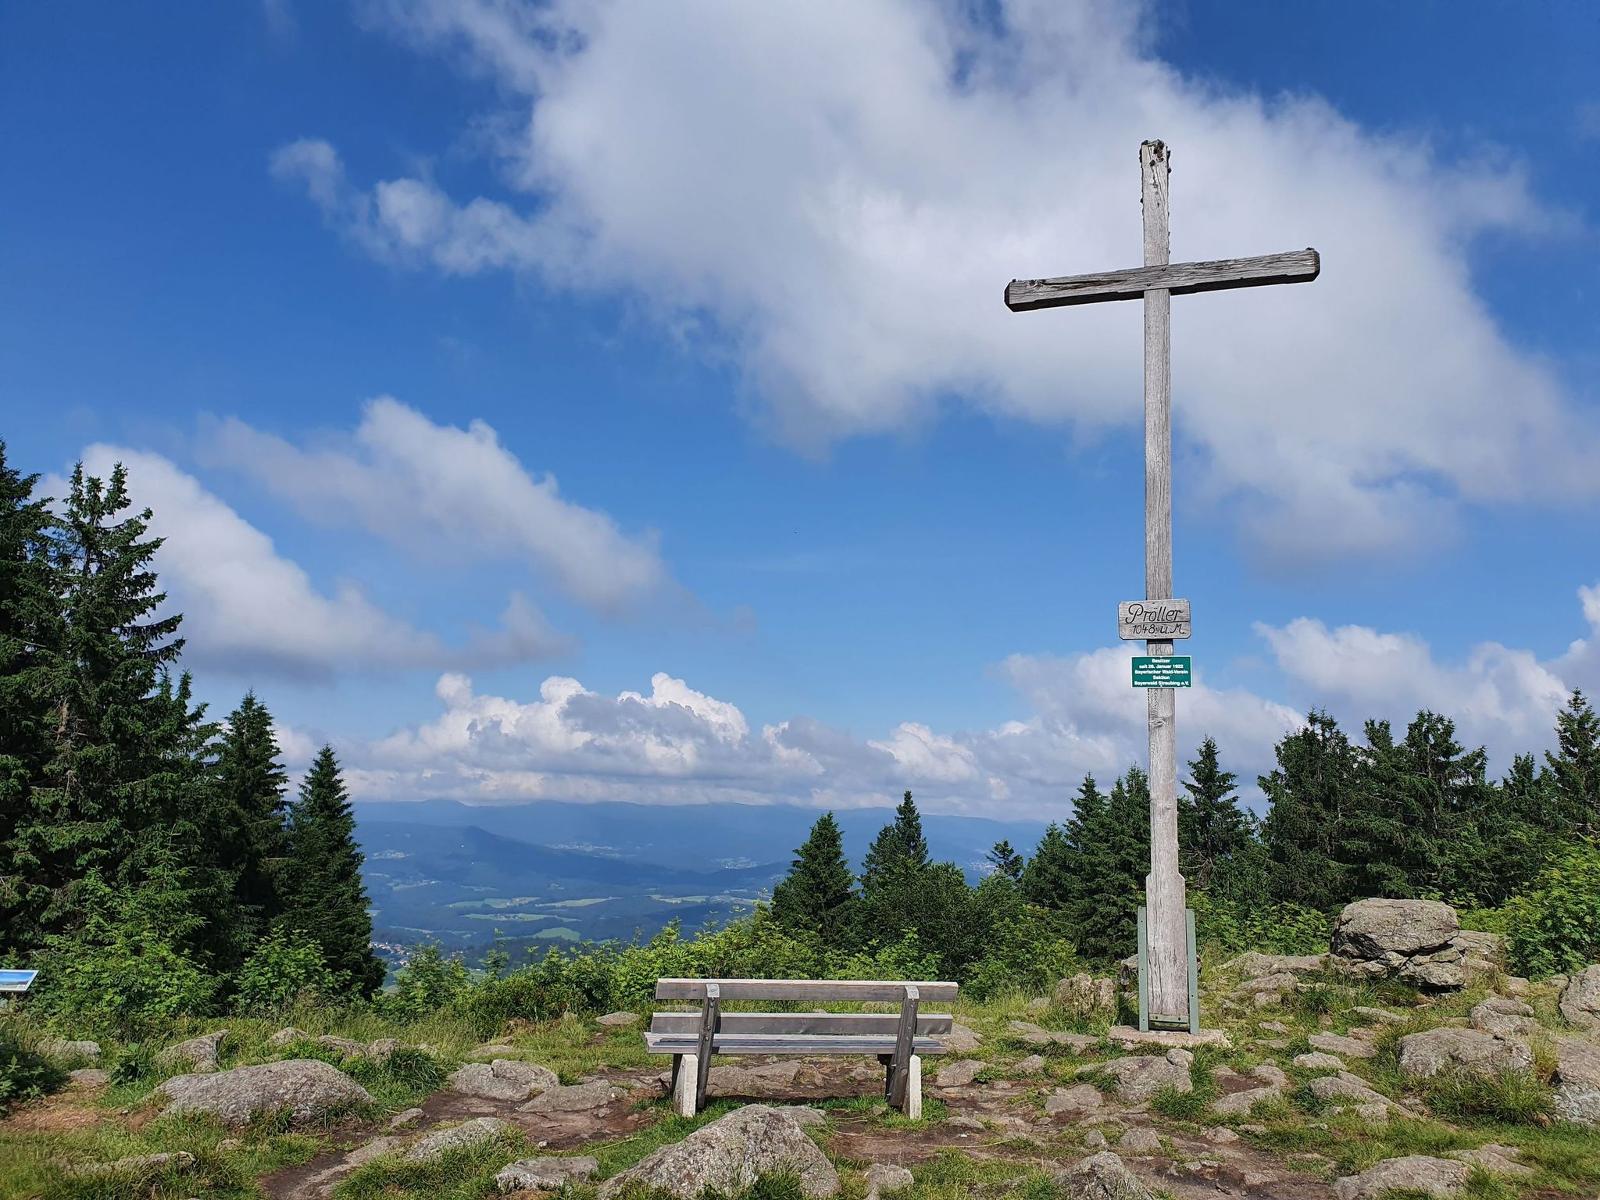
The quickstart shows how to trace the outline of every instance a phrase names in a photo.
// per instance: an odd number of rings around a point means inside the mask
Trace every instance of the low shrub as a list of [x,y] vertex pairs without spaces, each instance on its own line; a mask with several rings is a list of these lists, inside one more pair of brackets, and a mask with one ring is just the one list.
[[13,1028],[0,1026],[0,1114],[16,1103],[41,1097],[63,1086],[67,1074],[55,1063],[35,1050],[26,1038]]
[[1535,979],[1576,970],[1600,958],[1600,843],[1584,839],[1557,857],[1528,890],[1509,900],[1503,908],[1503,927],[1507,939],[1511,967],[1518,973]]

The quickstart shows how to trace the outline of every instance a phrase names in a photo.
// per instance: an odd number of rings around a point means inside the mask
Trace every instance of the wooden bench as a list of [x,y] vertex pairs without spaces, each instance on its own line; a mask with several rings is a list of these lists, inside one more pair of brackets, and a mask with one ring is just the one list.
[[[655,999],[700,1002],[700,1011],[655,1012],[645,1037],[649,1053],[673,1055],[672,1089],[677,1112],[690,1117],[703,1108],[713,1055],[876,1055],[886,1068],[885,1097],[889,1104],[913,1118],[921,1116],[921,1056],[945,1052],[940,1037],[951,1032],[951,1015],[919,1012],[921,1002],[952,1004],[959,990],[954,982],[831,981],[743,979],[659,979]],[[726,1001],[809,1002],[890,1002],[900,1004],[900,1013],[722,1012]]]

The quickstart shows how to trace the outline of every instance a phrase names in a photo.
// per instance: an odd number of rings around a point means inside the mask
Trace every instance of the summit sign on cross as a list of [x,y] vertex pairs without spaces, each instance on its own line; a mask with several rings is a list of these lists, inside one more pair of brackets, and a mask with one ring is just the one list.
[[[1189,636],[1187,603],[1173,600],[1172,567],[1170,301],[1173,295],[1311,281],[1320,273],[1320,258],[1314,249],[1236,259],[1171,264],[1168,213],[1170,154],[1162,141],[1147,141],[1140,146],[1144,255],[1143,267],[1064,277],[1014,280],[1006,287],[1005,302],[1012,312],[1142,298],[1144,306],[1145,522],[1146,609],[1167,616],[1181,603],[1183,621],[1152,622],[1144,634],[1148,656],[1172,656],[1174,638]],[[1195,1012],[1189,963],[1185,884],[1179,865],[1176,797],[1176,746],[1173,687],[1147,689],[1151,841],[1151,871],[1146,881],[1148,994],[1141,988],[1141,1025],[1192,1026]]]

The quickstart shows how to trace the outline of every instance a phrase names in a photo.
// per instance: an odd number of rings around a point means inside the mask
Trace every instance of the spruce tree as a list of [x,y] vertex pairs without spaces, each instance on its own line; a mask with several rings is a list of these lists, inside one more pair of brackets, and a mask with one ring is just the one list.
[[240,962],[256,940],[265,935],[283,909],[281,876],[288,851],[286,777],[280,762],[271,713],[249,692],[228,718],[227,730],[221,739],[215,767],[215,836],[222,864],[233,873],[233,890],[240,910],[236,943]]
[[1191,777],[1184,785],[1186,794],[1178,796],[1178,815],[1182,868],[1189,883],[1202,890],[1210,890],[1244,854],[1253,839],[1253,823],[1249,815],[1240,808],[1235,790],[1236,775],[1221,769],[1216,741],[1208,736],[1202,743],[1197,758],[1189,763]]
[[33,496],[37,475],[23,475],[8,466],[5,443],[0,440],[0,955],[22,949],[25,922],[20,908],[25,884],[15,860],[14,839],[34,786],[39,783],[50,748],[48,715],[38,675],[44,646],[55,637],[60,617],[48,574],[48,536],[53,524],[45,498]]
[[1032,856],[1028,861],[1021,878],[1022,893],[1029,902],[1039,907],[1058,911],[1064,910],[1069,899],[1075,865],[1074,850],[1069,846],[1065,831],[1057,824],[1051,823],[1046,829]]
[[1553,792],[1564,821],[1575,831],[1586,837],[1600,835],[1600,718],[1580,690],[1573,690],[1566,707],[1557,716],[1557,752],[1545,754],[1552,778]]
[[917,874],[926,870],[930,864],[929,851],[912,794],[908,789],[896,809],[894,821],[882,829],[870,847],[864,860],[861,879],[863,894],[870,895],[875,889],[899,878],[903,874]]
[[188,712],[174,720],[172,693],[160,694],[158,684],[183,645],[175,635],[182,617],[156,614],[165,599],[149,566],[161,541],[148,537],[149,510],[131,514],[125,469],[116,465],[106,482],[85,475],[80,465],[72,475],[69,494],[42,563],[59,606],[55,626],[39,650],[32,676],[45,707],[47,747],[40,780],[21,807],[12,839],[12,869],[21,883],[16,924],[23,944],[40,944],[46,935],[68,933],[85,920],[77,895],[85,879],[131,882],[127,873],[138,869],[137,847],[142,833],[159,827],[174,811],[168,786],[175,742],[187,743],[193,731]]
[[1114,783],[1102,807],[1085,825],[1081,834],[1081,855],[1066,913],[1067,923],[1073,941],[1085,956],[1105,962],[1120,959],[1136,951],[1136,910],[1143,902],[1143,889],[1150,866],[1149,818],[1150,799],[1147,776],[1140,768],[1132,767]]
[[353,813],[333,750],[323,745],[302,783],[290,814],[288,839],[291,856],[283,924],[318,943],[327,967],[340,977],[346,987],[370,996],[382,983],[386,969],[371,948],[372,923],[361,873],[363,857],[355,842]]
[[1261,833],[1271,859],[1273,898],[1325,910],[1341,906],[1351,898],[1347,865],[1336,856],[1345,806],[1350,803],[1357,784],[1357,760],[1347,737],[1329,714],[1313,710],[1304,728],[1281,739],[1276,748],[1277,770],[1258,779],[1269,805]]
[[1015,882],[1021,881],[1026,865],[1026,859],[1011,846],[1008,839],[1002,839],[993,846],[986,856],[986,860],[994,873],[1003,875]]
[[830,811],[815,822],[805,843],[798,848],[789,873],[773,891],[772,917],[781,926],[792,931],[816,933],[827,948],[844,949],[854,942],[858,900],[854,890],[854,878],[843,851],[841,830]]

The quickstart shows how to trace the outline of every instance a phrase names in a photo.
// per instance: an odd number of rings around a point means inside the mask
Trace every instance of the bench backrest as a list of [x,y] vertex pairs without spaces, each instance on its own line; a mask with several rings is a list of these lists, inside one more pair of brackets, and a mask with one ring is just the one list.
[[905,997],[905,989],[910,985],[918,990],[921,1003],[954,1003],[960,987],[955,982],[917,981],[713,979],[666,978],[658,980],[654,997],[659,1000],[705,1001],[707,984],[718,984],[721,1000],[755,1000],[789,1002],[901,1002]]
[[[720,1014],[718,1032],[729,1035],[766,1034],[813,1036],[876,1036],[893,1037],[898,1031],[899,1014],[773,1013],[751,1013],[725,1012]],[[691,1037],[701,1029],[702,1014],[698,1011],[659,1012],[652,1015],[650,1033]],[[918,1014],[916,1037],[946,1036],[951,1030],[952,1018],[949,1014]]]

